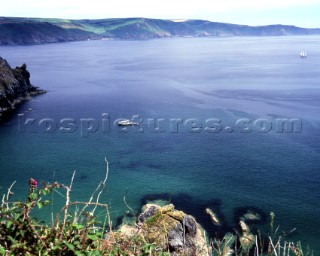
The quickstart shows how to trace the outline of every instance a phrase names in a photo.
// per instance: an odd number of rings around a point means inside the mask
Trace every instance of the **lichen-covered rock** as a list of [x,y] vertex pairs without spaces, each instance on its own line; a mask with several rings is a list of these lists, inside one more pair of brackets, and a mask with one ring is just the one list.
[[120,233],[128,237],[131,237],[137,234],[138,232],[137,228],[133,226],[127,225],[122,225],[119,230]]
[[173,218],[181,222],[182,222],[185,216],[185,213],[184,212],[175,210],[176,211],[167,212],[168,215]]
[[138,218],[138,224],[143,235],[148,243],[152,243],[163,250],[169,250],[172,256],[175,255],[200,256],[206,256],[210,255],[209,247],[207,245],[205,237],[200,226],[193,217],[184,213],[184,212],[175,210],[173,205],[172,204],[161,207],[154,205],[148,205],[144,207],[144,211]]

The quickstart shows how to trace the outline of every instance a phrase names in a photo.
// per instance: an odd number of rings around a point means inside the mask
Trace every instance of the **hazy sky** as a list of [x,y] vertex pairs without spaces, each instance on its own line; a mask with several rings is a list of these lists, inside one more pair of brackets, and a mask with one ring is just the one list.
[[88,18],[92,19],[101,18],[130,17],[139,17],[169,19],[203,19],[215,21],[253,25],[280,24],[295,25],[303,27],[320,27],[320,0],[191,0],[92,0],[88,1],[82,0],[0,0],[0,16],[35,17],[79,19]]

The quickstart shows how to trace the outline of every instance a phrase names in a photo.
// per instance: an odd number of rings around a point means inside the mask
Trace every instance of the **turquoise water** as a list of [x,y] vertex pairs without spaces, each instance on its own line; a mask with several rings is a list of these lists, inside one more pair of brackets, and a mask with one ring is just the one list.
[[[276,215],[276,224],[281,224],[280,231],[287,231],[297,228],[289,240],[299,240],[320,252],[320,174],[319,170],[320,136],[320,60],[319,37],[272,37],[268,38],[235,38],[171,39],[143,41],[95,41],[20,47],[0,47],[0,55],[13,66],[26,62],[31,73],[32,83],[48,91],[45,95],[38,96],[20,106],[16,113],[0,127],[0,189],[2,193],[16,179],[15,198],[23,198],[30,177],[50,182],[54,180],[68,184],[75,169],[76,175],[72,196],[73,200],[87,200],[105,173],[105,156],[110,162],[110,172],[108,186],[111,196],[111,211],[114,224],[127,210],[123,202],[123,197],[127,190],[127,202],[138,212],[145,199],[158,198],[170,199],[179,208],[195,216],[206,228],[211,235],[219,231],[203,212],[207,206],[217,211],[224,223],[220,232],[231,229],[237,225],[239,215],[245,209],[255,209],[266,217],[264,225],[268,224],[267,216],[273,210]],[[130,128],[127,133],[112,125],[117,118],[129,118],[138,114],[143,121],[143,132],[138,132],[138,127]],[[282,133],[277,130],[277,118],[295,118],[300,122],[292,132],[286,131]],[[195,119],[203,125],[210,118],[216,119],[206,124],[220,129],[212,131],[191,132],[189,119]],[[62,132],[60,121],[66,118],[74,120],[74,132]],[[25,127],[24,133],[19,126],[18,113],[25,115],[19,121],[34,117],[36,125]],[[57,128],[46,133],[44,126],[38,123],[48,117]],[[86,132],[87,122],[79,119],[95,119],[94,132]],[[151,118],[160,120],[160,131],[155,133]],[[299,59],[301,49],[309,53],[308,59]],[[59,206],[59,195],[55,193],[55,208]],[[178,118],[183,119],[176,130],[176,121],[169,121]],[[104,112],[109,114],[110,122],[105,119]],[[262,118],[267,127],[259,126]],[[110,202],[105,195],[101,202]],[[251,132],[245,132],[246,125],[251,128]],[[110,124],[110,133],[104,126]],[[51,217],[39,216],[47,220]],[[29,107],[36,111],[28,112]]]

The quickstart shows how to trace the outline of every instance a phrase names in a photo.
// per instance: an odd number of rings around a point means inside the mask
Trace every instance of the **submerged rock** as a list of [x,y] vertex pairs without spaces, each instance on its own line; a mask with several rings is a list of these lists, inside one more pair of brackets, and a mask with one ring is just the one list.
[[244,214],[242,219],[252,221],[259,221],[261,220],[261,216],[257,213],[253,212],[246,212],[248,213]]
[[206,210],[206,212],[210,217],[213,223],[214,224],[220,226],[221,224],[220,220],[218,218],[214,212],[209,208],[206,208],[205,212]]

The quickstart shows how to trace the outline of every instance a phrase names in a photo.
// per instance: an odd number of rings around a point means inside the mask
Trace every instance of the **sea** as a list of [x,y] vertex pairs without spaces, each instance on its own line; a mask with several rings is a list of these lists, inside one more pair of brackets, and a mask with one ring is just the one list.
[[[143,204],[155,200],[163,200],[174,204],[176,208],[194,216],[210,237],[219,236],[239,229],[239,220],[247,212],[257,213],[261,218],[250,225],[253,231],[272,235],[277,227],[277,235],[288,241],[301,241],[303,248],[311,247],[315,255],[320,255],[320,54],[319,36],[282,37],[181,38],[160,39],[140,41],[106,40],[27,46],[0,47],[0,56],[6,59],[13,68],[26,63],[31,75],[31,82],[47,92],[17,106],[16,110],[0,124],[0,191],[3,195],[14,181],[12,200],[25,200],[29,187],[28,182],[31,177],[37,180],[40,187],[42,182],[58,182],[68,186],[75,171],[71,194],[71,202],[86,202],[106,175],[106,159],[109,164],[108,178],[99,201],[108,205],[114,228],[134,215],[138,215]],[[44,212],[34,211],[34,215],[41,221],[49,223],[63,205],[65,192],[61,189],[48,196],[51,203]],[[212,209],[220,219],[221,225],[215,226],[205,212],[206,207]],[[137,125],[129,126],[118,126],[118,121],[126,119],[132,120]],[[270,212],[275,214],[273,232],[270,225]],[[98,208],[97,216],[105,216],[105,208]],[[307,52],[308,58],[300,58],[300,51]]]

